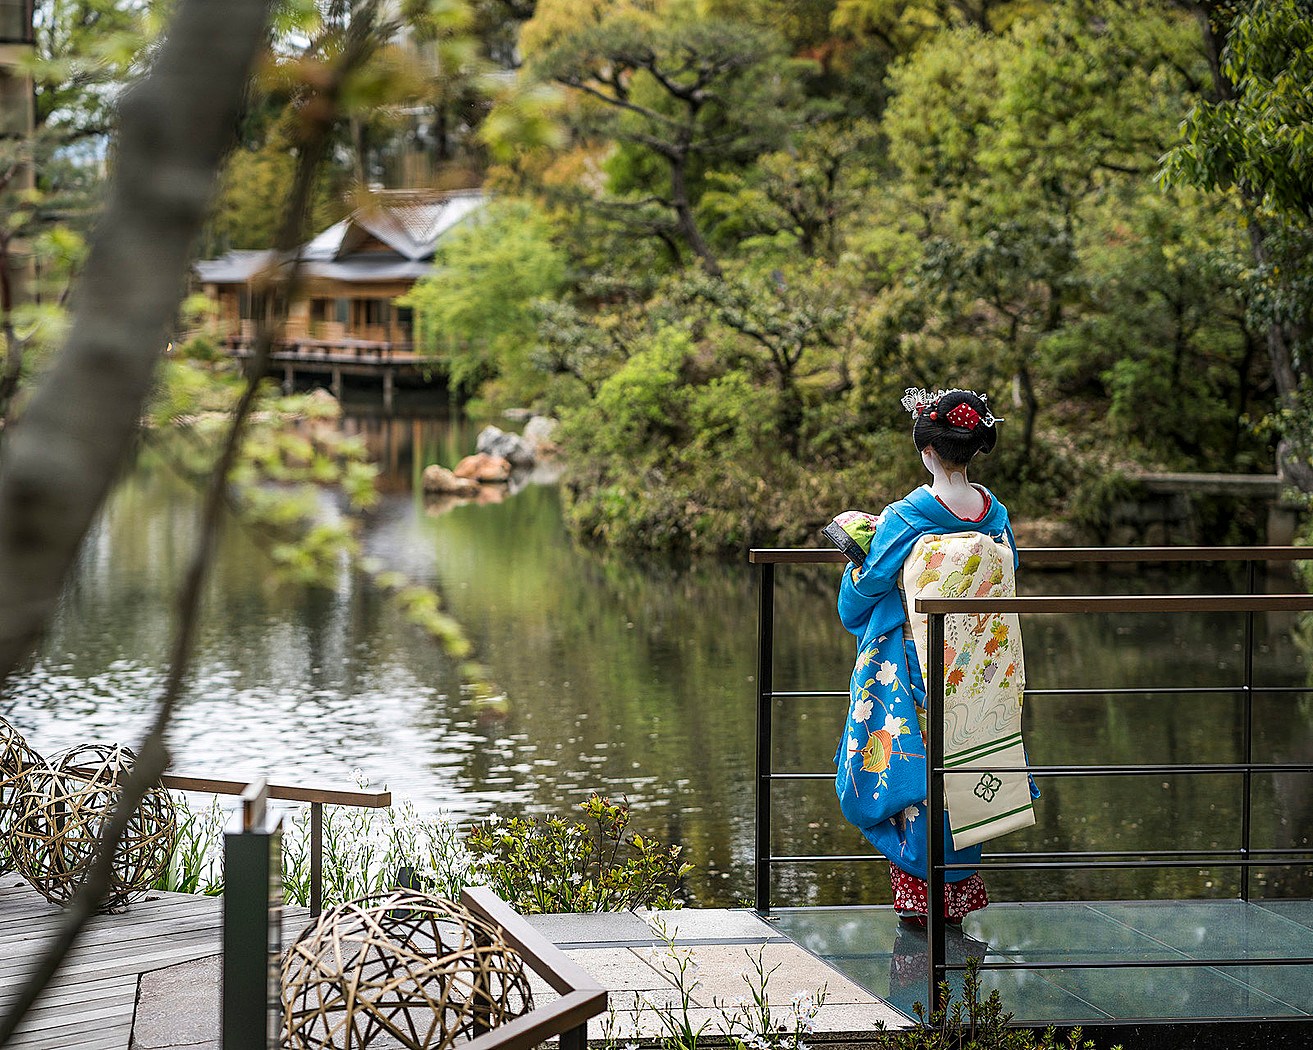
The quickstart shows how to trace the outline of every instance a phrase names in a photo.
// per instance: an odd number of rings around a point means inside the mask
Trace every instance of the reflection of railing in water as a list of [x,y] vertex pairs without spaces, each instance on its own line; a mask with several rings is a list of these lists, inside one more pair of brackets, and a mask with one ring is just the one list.
[[[1284,772],[1311,773],[1313,763],[1254,763],[1252,746],[1254,617],[1257,612],[1313,611],[1313,594],[1261,595],[1256,593],[1259,562],[1313,560],[1313,550],[1296,547],[1199,547],[1187,548],[1035,548],[1020,551],[1025,565],[1196,562],[1243,562],[1246,567],[1246,595],[1032,597],[1028,598],[917,599],[916,610],[928,614],[930,666],[927,670],[928,725],[942,727],[944,714],[944,621],[950,613],[1244,612],[1244,678],[1239,686],[1214,687],[1027,689],[1027,697],[1122,694],[1155,695],[1218,693],[1242,696],[1242,762],[1104,766],[1031,766],[1035,776],[1241,775],[1242,783],[1240,846],[1229,850],[1060,851],[1024,854],[988,854],[976,865],[944,864],[943,737],[933,732],[927,742],[927,775],[929,867],[928,901],[942,901],[946,871],[970,869],[1143,868],[1192,867],[1201,863],[1241,869],[1240,898],[1249,900],[1249,870],[1256,865],[1300,865],[1313,860],[1313,849],[1253,850],[1251,843],[1252,775]],[[749,559],[760,571],[757,689],[757,753],[755,874],[756,910],[763,915],[771,911],[771,870],[774,865],[879,860],[875,855],[776,856],[771,853],[771,788],[775,781],[833,780],[833,773],[774,773],[772,766],[773,703],[776,699],[850,696],[846,690],[775,691],[773,687],[774,573],[776,564],[844,563],[839,551],[807,549],[753,549]],[[1288,965],[1313,963],[1312,959],[1263,957],[1259,959],[1190,959],[980,963],[980,969],[1054,969],[1181,966]],[[965,969],[965,964],[948,964],[945,957],[945,921],[934,905],[929,910],[927,934],[931,1008],[938,1008],[947,971]],[[1307,694],[1313,690],[1297,687],[1263,687],[1263,693]],[[998,766],[955,767],[953,772],[999,772]]]

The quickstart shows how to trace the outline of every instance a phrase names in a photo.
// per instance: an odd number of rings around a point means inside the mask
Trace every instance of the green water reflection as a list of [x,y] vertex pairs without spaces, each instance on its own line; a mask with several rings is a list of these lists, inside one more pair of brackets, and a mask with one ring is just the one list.
[[[474,446],[473,429],[451,421],[358,419],[351,424],[369,440],[386,470],[386,498],[367,526],[366,547],[392,566],[437,583],[509,699],[489,706],[463,697],[448,661],[345,572],[332,592],[290,593],[269,587],[264,558],[236,528],[223,535],[193,681],[172,737],[177,767],[210,774],[341,783],[353,767],[428,808],[470,819],[498,811],[563,811],[594,789],[628,797],[644,830],[683,844],[697,869],[689,887],[703,905],[734,905],[752,894],[756,578],[746,562],[685,567],[606,557],[568,542],[556,486],[532,484],[499,503],[439,509],[414,490],[419,470],[437,459],[449,465]],[[88,738],[133,740],[144,726],[166,660],[172,592],[191,547],[194,507],[190,493],[155,463],[143,462],[119,489],[90,540],[39,661],[0,701],[0,708],[48,752]],[[1036,688],[1234,685],[1242,673],[1240,616],[1044,617],[1024,623],[1030,684]],[[1232,847],[1239,841],[1238,777],[1046,780],[1035,827],[996,844],[1007,851]],[[1027,712],[1027,736],[1033,761],[1044,763],[1234,761],[1240,758],[1239,702],[1233,695],[1191,694],[1166,699],[1143,696],[1035,699]],[[779,573],[776,688],[844,689],[853,646],[833,615],[834,567],[797,567]],[[998,898],[1040,899],[1234,895],[1234,869],[994,874],[989,883]],[[776,853],[864,853],[862,839],[840,820],[829,783],[782,785],[776,796]],[[782,770],[826,771],[843,721],[843,700],[779,700],[775,760]],[[888,884],[880,865],[831,864],[776,872],[778,903],[868,903],[887,900]],[[1313,822],[1313,780],[1293,773],[1255,779],[1254,840],[1256,846],[1306,845]],[[1255,757],[1261,761],[1307,761],[1313,753],[1313,700],[1271,693],[1256,699]],[[1027,593],[1200,591],[1233,588],[1237,580],[1196,574],[1092,576],[1026,573]],[[1258,618],[1256,678],[1264,686],[1306,685],[1306,659],[1291,640],[1292,617]],[[1254,875],[1264,893],[1310,895],[1311,872],[1274,869]]]

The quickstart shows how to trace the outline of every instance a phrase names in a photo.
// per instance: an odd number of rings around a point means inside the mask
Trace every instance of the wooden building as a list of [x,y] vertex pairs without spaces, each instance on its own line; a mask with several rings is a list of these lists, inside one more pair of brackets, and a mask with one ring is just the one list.
[[[394,303],[431,269],[436,248],[453,229],[475,219],[489,198],[479,189],[443,192],[395,190],[378,192],[373,203],[323,231],[302,247],[302,290],[299,298],[290,305],[279,351],[295,353],[373,355],[395,358],[414,355],[411,311]],[[265,303],[260,289],[266,274],[276,261],[272,251],[232,250],[220,258],[196,263],[196,276],[206,294],[217,302],[221,332],[231,349],[240,352],[248,350]]]

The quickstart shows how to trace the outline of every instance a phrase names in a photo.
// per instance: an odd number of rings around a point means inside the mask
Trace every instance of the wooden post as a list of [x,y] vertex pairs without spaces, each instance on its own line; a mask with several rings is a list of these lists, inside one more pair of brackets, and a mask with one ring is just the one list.
[[394,372],[392,368],[385,366],[383,379],[384,403],[384,408],[386,413],[391,414],[393,407],[394,383]]
[[340,401],[342,394],[342,374],[340,368],[333,368],[331,374],[331,391],[334,397]]
[[294,391],[294,370],[292,364],[286,363],[284,369],[283,391],[284,395],[291,395]]

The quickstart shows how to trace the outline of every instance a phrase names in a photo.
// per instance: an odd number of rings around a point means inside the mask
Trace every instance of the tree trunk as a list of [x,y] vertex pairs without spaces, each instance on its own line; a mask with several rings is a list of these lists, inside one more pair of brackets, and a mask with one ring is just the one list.
[[8,235],[0,234],[0,334],[4,338],[6,350],[3,370],[0,374],[0,428],[8,418],[9,408],[20,382],[24,348],[14,329],[12,318],[14,299],[10,249],[11,239]]
[[1024,413],[1022,440],[1022,454],[1024,459],[1028,461],[1032,450],[1034,433],[1039,407],[1031,375],[1027,364],[1023,360],[1016,374],[1018,393]]
[[202,226],[222,156],[231,143],[254,57],[263,41],[270,0],[182,0],[150,76],[123,99],[113,187],[78,289],[75,314],[67,342],[0,451],[0,684],[28,656],[53,611],[68,570],[132,444],[152,378],[183,293],[192,249]]
[[[1266,340],[1280,406],[1290,411],[1299,411],[1300,375],[1295,366],[1295,347],[1301,343],[1302,331],[1274,322],[1268,325]],[[1235,97],[1232,85],[1221,69],[1222,44],[1214,31],[1210,16],[1210,5],[1198,4],[1193,7],[1201,30],[1202,45],[1212,73],[1214,101],[1224,101]],[[1278,474],[1305,493],[1313,493],[1313,464],[1309,460],[1310,450],[1294,448],[1286,439],[1278,444],[1277,457]],[[1251,192],[1242,189],[1243,200],[1249,213],[1248,234],[1255,261],[1262,267],[1270,263],[1265,234],[1256,214],[1256,203]]]
[[690,249],[702,262],[704,268],[709,275],[719,278],[723,274],[717,260],[706,243],[696,222],[688,196],[686,180],[687,152],[681,152],[668,157],[671,175],[672,195],[672,206],[676,214],[678,227]]

